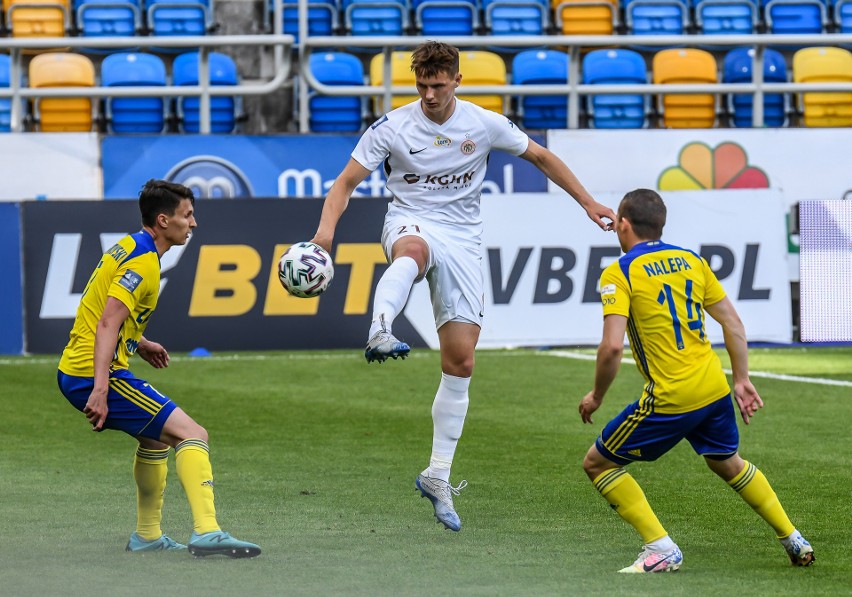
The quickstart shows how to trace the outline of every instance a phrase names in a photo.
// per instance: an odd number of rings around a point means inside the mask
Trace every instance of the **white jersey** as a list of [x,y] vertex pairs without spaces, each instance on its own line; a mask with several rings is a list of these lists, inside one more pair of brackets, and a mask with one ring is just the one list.
[[492,149],[503,150],[514,155],[520,155],[528,149],[529,137],[504,116],[480,107],[470,102],[456,98],[455,111],[445,123],[437,124],[426,117],[418,100],[394,110],[380,118],[364,133],[350,156],[371,172],[383,163],[387,182],[386,186],[393,196],[389,209],[389,216],[396,212],[435,222],[465,226],[477,231],[481,229],[480,198],[489,154]]

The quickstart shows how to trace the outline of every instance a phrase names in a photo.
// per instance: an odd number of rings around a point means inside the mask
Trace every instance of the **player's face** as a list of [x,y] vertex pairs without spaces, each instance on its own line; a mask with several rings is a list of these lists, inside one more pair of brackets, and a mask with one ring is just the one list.
[[434,121],[442,123],[448,119],[454,108],[454,93],[461,80],[461,74],[450,75],[449,73],[442,72],[433,77],[426,77],[416,76],[416,87],[421,98],[423,110],[427,117]]
[[192,203],[189,199],[183,199],[176,209],[174,214],[167,217],[167,227],[164,235],[172,245],[184,245],[189,239],[193,230],[197,225],[194,213],[194,207]]

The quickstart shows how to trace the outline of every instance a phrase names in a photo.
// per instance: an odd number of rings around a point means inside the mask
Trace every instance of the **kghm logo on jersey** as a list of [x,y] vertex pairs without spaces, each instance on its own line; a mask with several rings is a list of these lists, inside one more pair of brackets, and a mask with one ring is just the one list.
[[411,173],[403,175],[403,180],[409,184],[413,184],[418,182],[420,179],[419,175]]
[[475,152],[476,148],[475,142],[470,139],[467,139],[461,143],[460,148],[461,152],[465,155],[470,155]]
[[448,147],[452,144],[452,140],[444,137],[440,135],[435,137],[434,145],[437,147]]

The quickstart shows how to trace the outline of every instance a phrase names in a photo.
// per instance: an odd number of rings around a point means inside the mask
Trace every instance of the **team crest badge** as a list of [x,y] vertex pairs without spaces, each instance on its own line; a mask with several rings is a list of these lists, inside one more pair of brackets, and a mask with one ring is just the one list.
[[475,142],[469,139],[467,139],[461,143],[460,148],[461,152],[466,155],[470,155],[475,152],[476,148]]

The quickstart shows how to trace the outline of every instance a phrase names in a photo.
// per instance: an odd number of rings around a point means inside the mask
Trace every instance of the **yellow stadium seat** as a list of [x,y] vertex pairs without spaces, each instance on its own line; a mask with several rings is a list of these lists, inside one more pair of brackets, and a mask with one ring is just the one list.
[[[79,54],[57,52],[41,54],[32,59],[29,66],[29,85],[34,88],[59,87],[93,87],[95,83],[95,71],[91,59]],[[91,98],[42,98],[37,101],[37,112],[39,119],[39,130],[43,132],[91,132],[93,120]]]
[[[506,66],[504,60],[498,55],[492,52],[484,51],[461,51],[459,56],[460,62],[459,69],[462,75],[462,83],[460,88],[463,92],[465,86],[503,85],[507,84]],[[472,102],[482,107],[503,114],[503,96],[497,95],[476,95],[466,96],[460,93],[458,97]]]
[[[655,54],[652,62],[653,84],[711,84],[717,82],[717,66],[713,55],[703,50],[693,49],[666,49]],[[663,116],[663,126],[667,128],[713,128],[716,118],[716,102],[713,94],[665,94],[660,97]]]
[[6,23],[13,37],[64,37],[70,23],[70,5],[69,0],[3,0],[3,6],[6,18]]
[[619,4],[617,0],[552,0],[552,5],[557,31],[565,35],[612,35],[617,22],[618,8]]
[[[416,88],[414,74],[411,70],[411,51],[394,51],[391,56],[391,80],[393,86],[410,86],[414,92]],[[384,63],[383,54],[378,54],[371,59],[369,71],[371,85],[382,85],[384,80]],[[395,109],[420,98],[416,94],[414,95],[392,95],[391,109]],[[374,101],[374,112],[379,115],[385,112],[382,96],[378,96]]]
[[[461,51],[459,56],[460,70],[463,76],[461,90],[466,85],[506,85],[506,66],[502,58],[495,53],[484,51]],[[415,75],[411,70],[411,51],[394,51],[391,58],[391,83],[396,86],[410,86],[412,90],[416,89]],[[496,95],[480,96],[458,96],[462,99],[466,99],[487,109],[502,113],[503,109],[503,97]],[[384,65],[383,54],[378,54],[371,59],[369,70],[371,85],[383,85]],[[392,95],[391,110],[418,99],[420,95]],[[383,100],[380,95],[374,101],[374,111],[378,114],[384,112]]]
[[[852,53],[845,49],[832,47],[813,47],[799,50],[793,55],[793,81],[799,83],[836,82],[852,82]],[[812,92],[801,94],[798,100],[804,115],[804,125],[810,127],[831,127],[852,126],[852,93]]]

